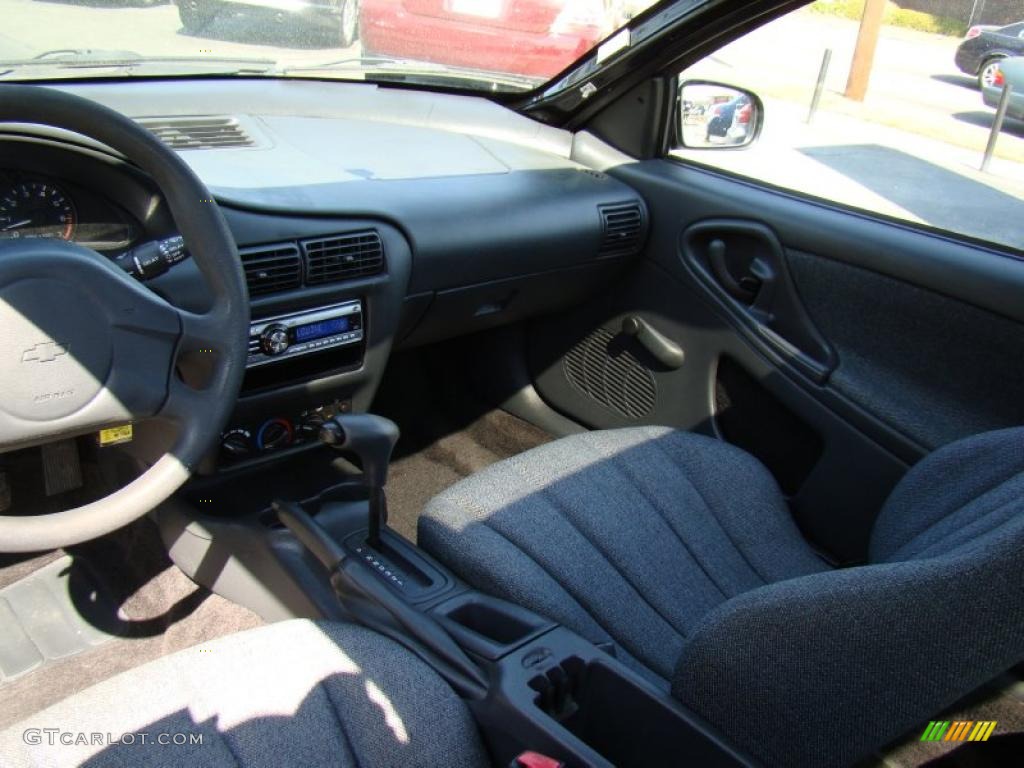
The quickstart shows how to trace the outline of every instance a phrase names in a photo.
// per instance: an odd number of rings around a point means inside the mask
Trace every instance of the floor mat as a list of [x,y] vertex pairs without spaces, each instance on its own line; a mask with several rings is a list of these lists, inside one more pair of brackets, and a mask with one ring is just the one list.
[[[181,649],[199,645],[221,636],[263,624],[257,615],[198,586],[169,561],[155,526],[146,518],[106,537],[71,548],[66,552],[19,561],[8,555],[0,564],[0,583],[7,585],[0,595],[25,592],[33,596],[21,610],[31,616],[18,622],[37,628],[26,633],[43,659],[34,668],[0,682],[0,730],[79,691],[116,674]],[[54,630],[40,631],[41,623],[48,613]],[[11,631],[4,617],[0,637]],[[58,636],[66,644],[60,648],[53,644]],[[69,627],[79,633],[76,639],[69,638]],[[41,615],[32,619],[33,604]],[[26,576],[25,571],[34,564],[37,568]]]
[[115,637],[102,629],[105,617],[116,612],[106,593],[94,579],[88,569],[77,567],[71,556],[66,555],[38,569],[0,591],[0,686],[49,663],[70,657],[105,643]]

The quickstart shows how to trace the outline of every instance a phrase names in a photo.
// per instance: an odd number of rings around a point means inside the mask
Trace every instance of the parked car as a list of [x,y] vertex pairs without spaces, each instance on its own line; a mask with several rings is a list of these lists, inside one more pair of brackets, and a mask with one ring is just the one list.
[[181,22],[186,32],[191,33],[200,32],[224,11],[233,8],[264,8],[275,12],[294,14],[309,17],[329,27],[335,40],[340,46],[347,47],[353,44],[358,36],[359,0],[173,0],[177,6]]
[[706,138],[708,144],[713,143],[713,138],[722,139],[722,143],[743,143],[749,131],[753,109],[752,103],[748,96],[743,95],[724,103],[716,105],[711,108],[711,117],[707,124],[707,131]]
[[998,63],[1006,57],[1024,55],[1024,21],[1001,27],[976,26],[969,29],[966,38],[958,47],[955,57],[955,63],[962,72],[977,77],[979,88],[983,89],[993,84],[993,80]]
[[1009,85],[1013,88],[1007,108],[1007,115],[1020,120],[1024,120],[1024,57],[1012,57],[1000,61],[994,77],[993,85],[983,88],[983,99],[986,104],[993,107],[998,107],[1001,99],[1004,86]]
[[361,0],[359,23],[364,54],[404,58],[487,71],[496,71],[546,79],[560,72],[618,26],[622,12],[618,4],[606,0],[463,0]]

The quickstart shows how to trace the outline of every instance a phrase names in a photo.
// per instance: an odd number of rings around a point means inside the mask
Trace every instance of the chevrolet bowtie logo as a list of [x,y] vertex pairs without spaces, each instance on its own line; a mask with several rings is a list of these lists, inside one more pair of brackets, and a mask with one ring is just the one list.
[[22,362],[52,362],[58,357],[67,354],[68,350],[68,345],[64,343],[60,343],[53,341],[41,342],[24,351],[22,357]]

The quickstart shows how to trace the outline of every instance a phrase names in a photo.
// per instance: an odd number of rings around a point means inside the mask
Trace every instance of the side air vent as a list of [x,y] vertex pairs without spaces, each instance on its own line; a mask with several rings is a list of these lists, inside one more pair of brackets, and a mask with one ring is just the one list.
[[602,221],[603,239],[599,252],[601,256],[633,254],[637,252],[640,245],[642,229],[642,212],[640,206],[634,203],[602,206],[599,209]]
[[255,296],[287,290],[299,287],[301,280],[301,263],[298,246],[292,244],[280,244],[246,249],[240,253],[250,295]]
[[142,118],[138,122],[155,135],[166,145],[175,150],[209,149],[253,146],[256,142],[246,132],[236,119],[231,117],[200,116],[198,117],[166,118]]
[[378,232],[371,230],[342,235],[305,240],[301,242],[305,258],[307,284],[313,284],[333,282],[372,275],[380,273],[384,267],[384,255],[382,242]]
[[564,371],[568,381],[578,389],[603,406],[627,418],[638,419],[652,413],[656,403],[656,385],[651,371],[640,362],[628,348],[629,339],[603,328],[599,328],[570,350],[563,360]]

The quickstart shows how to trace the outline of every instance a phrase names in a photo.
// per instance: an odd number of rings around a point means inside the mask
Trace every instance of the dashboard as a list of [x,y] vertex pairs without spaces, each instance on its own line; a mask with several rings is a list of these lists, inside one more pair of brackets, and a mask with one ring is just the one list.
[[[322,417],[338,410],[368,410],[393,349],[423,345],[557,311],[583,300],[613,280],[627,262],[641,253],[647,230],[647,209],[638,194],[623,183],[572,160],[573,135],[535,123],[482,98],[313,81],[204,80],[74,84],[60,88],[103,103],[137,120],[178,152],[214,194],[234,237],[248,282],[252,323],[249,366],[241,394],[219,450],[200,471],[218,472],[303,449]],[[57,236],[115,258],[178,234],[166,204],[150,179],[102,146],[86,138],[40,126],[0,125],[0,239]],[[202,312],[211,302],[195,264],[187,258],[145,284],[175,305]]]

